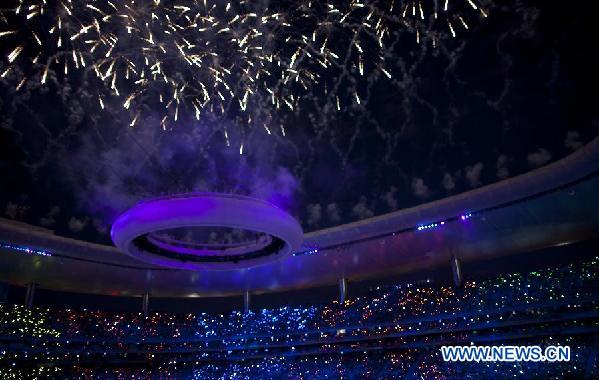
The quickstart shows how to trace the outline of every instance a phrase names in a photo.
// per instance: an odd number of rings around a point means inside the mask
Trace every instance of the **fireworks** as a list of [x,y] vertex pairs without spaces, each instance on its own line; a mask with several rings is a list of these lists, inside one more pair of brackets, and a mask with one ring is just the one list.
[[[79,76],[78,72],[92,72],[98,79],[97,103],[103,110],[108,97],[115,97],[131,117],[131,128],[144,114],[157,113],[162,128],[166,129],[186,111],[198,120],[208,114],[237,120],[246,127],[259,125],[269,134],[284,129],[272,125],[283,113],[298,110],[306,98],[315,98],[331,103],[331,109],[342,110],[344,103],[361,105],[366,101],[358,92],[356,83],[365,82],[370,73],[379,73],[389,81],[393,76],[393,61],[398,35],[413,34],[417,43],[429,42],[434,46],[444,37],[454,37],[486,13],[477,0],[383,1],[352,0],[325,2],[302,0],[266,3],[255,1],[230,2],[209,0],[143,1],[20,0],[15,8],[3,12],[4,29],[0,33],[4,46],[11,46],[0,70],[3,79],[18,65],[24,74],[15,81],[18,90],[28,81],[38,81],[42,85],[48,84],[50,75]],[[336,93],[349,83],[353,93],[349,96]],[[222,134],[228,140],[226,128]]]

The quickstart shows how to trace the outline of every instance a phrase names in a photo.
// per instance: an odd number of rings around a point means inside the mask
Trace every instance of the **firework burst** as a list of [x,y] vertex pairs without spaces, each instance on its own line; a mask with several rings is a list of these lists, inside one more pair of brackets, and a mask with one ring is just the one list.
[[[20,0],[15,8],[1,13],[6,28],[0,31],[4,46],[10,46],[0,75],[4,78],[18,67],[29,65],[16,80],[17,91],[29,80],[45,86],[51,72],[69,77],[82,70],[93,71],[99,82],[97,97],[99,107],[105,109],[107,98],[116,99],[131,115],[131,128],[147,113],[159,114],[161,128],[166,130],[181,117],[182,111],[192,114],[199,120],[207,114],[237,119],[244,129],[258,123],[269,135],[275,131],[286,134],[281,124],[275,129],[276,121],[283,112],[297,111],[304,100],[322,95],[332,109],[341,110],[344,102],[362,104],[363,100],[357,90],[349,97],[336,94],[346,81],[359,82],[373,71],[390,80],[393,74],[392,56],[397,55],[394,35],[412,34],[416,43],[436,46],[441,39],[455,37],[476,20],[487,15],[484,8],[473,0],[368,1],[364,0],[321,2],[305,0],[267,3],[259,1],[230,2],[209,0],[143,1]],[[222,134],[229,140],[226,128]]]

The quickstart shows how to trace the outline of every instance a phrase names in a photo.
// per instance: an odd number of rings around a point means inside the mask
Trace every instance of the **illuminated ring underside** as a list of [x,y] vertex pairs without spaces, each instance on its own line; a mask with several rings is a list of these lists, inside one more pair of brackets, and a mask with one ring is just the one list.
[[[242,196],[207,193],[199,193],[167,197],[141,202],[118,217],[112,227],[111,236],[114,243],[119,250],[140,260],[162,266],[185,269],[235,269],[254,266],[281,258],[298,249],[302,243],[303,233],[300,225],[292,216],[270,203],[260,200]],[[252,232],[260,236],[254,240],[232,243],[200,243],[181,241],[163,236],[162,232],[179,228],[191,228],[193,227],[238,229]]]

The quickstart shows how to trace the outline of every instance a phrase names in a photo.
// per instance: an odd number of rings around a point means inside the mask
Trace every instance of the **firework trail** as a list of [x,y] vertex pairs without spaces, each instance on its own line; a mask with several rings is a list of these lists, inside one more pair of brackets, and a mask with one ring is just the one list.
[[[81,71],[92,71],[97,79],[97,105],[103,110],[108,100],[117,100],[130,114],[130,127],[134,126],[147,113],[160,114],[160,126],[166,131],[179,120],[183,111],[193,114],[198,120],[207,115],[232,119],[241,131],[258,126],[268,134],[276,133],[285,137],[284,114],[297,112],[306,102],[326,111],[342,111],[346,105],[363,105],[367,100],[366,91],[360,91],[373,75],[388,80],[393,78],[399,38],[409,34],[416,44],[435,46],[443,39],[456,37],[486,15],[490,5],[479,0],[399,0],[391,1],[361,0],[320,2],[311,0],[266,2],[248,0],[237,2],[208,0],[148,1],[19,0],[14,8],[3,10],[0,16],[0,41],[7,51],[0,72],[2,78],[15,74],[14,85],[18,91],[30,80],[46,86],[50,74],[78,77]],[[221,132],[229,146],[229,133],[225,126]],[[241,155],[245,149],[242,142],[239,148]]]

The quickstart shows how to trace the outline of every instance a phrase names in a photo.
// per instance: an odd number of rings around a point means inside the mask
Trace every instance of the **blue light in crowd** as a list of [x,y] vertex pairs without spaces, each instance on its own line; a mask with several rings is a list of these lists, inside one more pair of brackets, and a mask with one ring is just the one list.
[[461,215],[461,217],[460,217],[462,221],[464,221],[472,217],[472,213],[469,213]]
[[49,252],[35,249],[27,247],[12,245],[13,244],[0,243],[0,248],[8,249],[28,254],[32,254],[42,256],[51,256],[53,255]]

